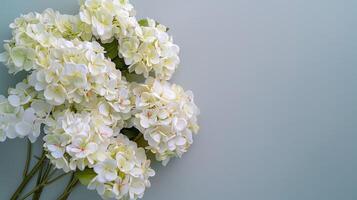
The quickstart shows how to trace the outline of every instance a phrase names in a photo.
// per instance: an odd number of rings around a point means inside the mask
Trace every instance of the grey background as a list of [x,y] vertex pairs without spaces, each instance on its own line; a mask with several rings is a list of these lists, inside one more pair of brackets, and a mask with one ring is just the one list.
[[[141,17],[149,16],[171,27],[170,31],[181,48],[182,63],[175,77],[174,81],[195,92],[197,103],[201,109],[200,124],[202,128],[191,150],[181,159],[176,159],[165,168],[155,164],[157,176],[152,179],[152,186],[145,194],[144,200],[212,200],[221,199],[264,200],[357,200],[357,1],[353,0],[200,0],[191,1],[177,0],[135,0],[134,3]],[[0,145],[0,200],[6,200],[19,181],[25,154],[25,142],[20,140],[10,140]],[[21,13],[32,11],[41,11],[47,7],[51,7],[65,13],[74,13],[78,8],[76,0],[1,0],[0,39],[8,39],[9,33],[8,24]],[[6,89],[19,80],[7,74],[3,66],[0,70],[1,93],[5,94]],[[70,199],[99,199],[95,193],[82,188],[75,190]],[[47,189],[43,199],[52,200],[64,187],[59,184]]]

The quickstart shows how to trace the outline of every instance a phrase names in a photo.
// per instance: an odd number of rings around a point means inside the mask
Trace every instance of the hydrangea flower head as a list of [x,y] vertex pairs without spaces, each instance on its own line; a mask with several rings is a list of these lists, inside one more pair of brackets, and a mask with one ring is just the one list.
[[152,19],[137,20],[133,5],[127,0],[81,0],[78,15],[65,15],[49,8],[41,13],[31,13],[23,15],[10,24],[12,38],[4,42],[5,52],[0,54],[0,61],[7,66],[9,73],[14,74],[21,72],[27,73],[27,77],[15,87],[8,90],[8,97],[0,96],[0,142],[10,138],[27,138],[33,143],[39,138],[43,139],[46,156],[55,167],[66,172],[75,172],[81,180],[89,189],[97,191],[103,198],[126,199],[135,199],[142,198],[146,189],[150,184],[149,178],[156,175],[146,154],[150,152],[154,154],[157,160],[166,165],[172,157],[181,157],[193,143],[193,134],[198,133],[197,117],[200,111],[194,103],[193,92],[184,90],[181,86],[168,82],[180,63],[179,48],[168,33],[168,28]]

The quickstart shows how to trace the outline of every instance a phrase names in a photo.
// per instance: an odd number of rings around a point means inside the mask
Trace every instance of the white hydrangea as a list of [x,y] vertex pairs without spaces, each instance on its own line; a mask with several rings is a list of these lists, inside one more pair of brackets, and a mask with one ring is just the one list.
[[193,141],[192,134],[198,132],[197,117],[199,111],[193,100],[193,94],[189,91],[185,92],[182,87],[177,85],[155,79],[149,78],[145,84],[132,84],[134,94],[136,98],[136,111],[135,118],[133,118],[133,123],[143,134],[149,145],[148,149],[155,153],[157,160],[162,161],[166,165],[170,158],[174,156],[180,156],[187,151]]
[[[12,30],[12,38],[4,43],[5,52],[0,54],[0,62],[4,63],[12,75],[25,70],[27,78],[8,90],[8,97],[0,96],[0,141],[4,141],[8,138],[27,138],[33,143],[44,132],[44,148],[47,158],[58,168],[68,172],[85,173],[89,170],[93,175],[87,185],[89,189],[96,190],[104,198],[108,198],[132,200],[142,198],[146,188],[150,186],[149,178],[156,173],[150,168],[150,162],[143,147],[138,147],[137,143],[141,136],[147,141],[147,149],[156,155],[156,159],[166,164],[173,157],[180,156],[187,151],[193,141],[192,134],[198,132],[197,117],[199,111],[194,102],[192,92],[183,90],[180,86],[167,82],[172,76],[179,63],[179,49],[167,32],[167,28],[151,19],[137,21],[134,9],[128,0],[80,0],[80,10],[78,15],[64,15],[49,8],[42,13],[29,13],[18,18],[9,26]],[[123,129],[135,127],[141,133],[130,141]],[[140,74],[146,79],[145,83],[134,83],[130,73]]]
[[46,9],[43,13],[31,13],[22,16],[16,19],[15,22],[10,24],[13,38],[11,40],[5,41],[5,52],[0,55],[0,61],[4,62],[8,67],[10,73],[16,73],[23,70],[28,71],[42,67],[47,67],[50,63],[49,56],[51,49],[58,39],[62,39],[71,40],[76,38],[85,40],[89,40],[92,36],[90,27],[81,21],[78,16],[67,15],[63,15],[50,9]]
[[88,100],[90,95],[95,94],[105,97],[109,101],[113,101],[113,103],[118,103],[121,91],[126,88],[127,83],[123,78],[122,80],[121,72],[115,68],[115,64],[105,57],[103,48],[96,42],[84,42],[77,40],[68,41],[63,39],[59,39],[56,44],[54,44],[49,56],[49,65],[45,68],[39,68],[33,71],[29,78],[30,84],[39,92],[44,92],[44,96],[48,102],[55,106],[60,105],[65,103],[65,101],[70,102],[81,103]]
[[155,77],[166,80],[171,78],[180,61],[178,55],[179,51],[179,47],[173,43],[173,39],[167,33],[167,28],[151,19],[142,20],[141,26],[135,18],[133,7],[128,1],[116,0],[88,0],[81,3],[80,18],[83,22],[91,26],[93,34],[104,43],[108,43],[116,39],[119,43],[119,57],[123,58],[125,62],[129,67],[129,71],[148,77],[152,71]]
[[27,137],[31,142],[35,142],[41,131],[41,125],[46,119],[52,108],[49,104],[38,95],[35,90],[26,83],[26,80],[17,84],[15,88],[10,88],[8,98],[3,97],[5,96],[0,96],[0,125],[1,129],[0,136],[0,141],[4,141],[8,138],[12,139],[17,137],[22,138]]
[[135,12],[132,5],[130,4],[128,0],[88,0],[84,1],[81,1],[80,15],[80,19],[86,24],[91,25],[92,29],[93,35],[100,40],[105,43],[112,41],[114,38],[114,36],[119,37],[123,37],[128,35],[135,30],[135,27],[137,27],[137,22],[135,16],[134,17]]
[[115,111],[115,109],[109,105],[101,98],[93,98],[92,102],[83,105],[79,104],[73,104],[68,108],[63,109],[59,108],[52,113],[51,118],[44,122],[46,135],[44,138],[45,144],[44,146],[48,152],[48,156],[51,160],[58,168],[62,168],[66,171],[74,170],[78,169],[83,170],[87,167],[92,167],[98,162],[104,161],[107,155],[106,150],[111,140],[118,135],[120,131],[124,126],[126,115]]
[[119,48],[120,56],[124,58],[126,64],[129,65],[129,71],[131,72],[135,71],[136,74],[143,74],[146,78],[150,75],[151,71],[155,77],[164,80],[169,80],[175,71],[180,61],[178,56],[179,52],[179,47],[173,43],[173,39],[167,33],[167,28],[151,19],[142,20],[146,23],[135,30],[136,35],[134,35],[129,38],[125,38],[119,39]]
[[151,187],[148,178],[155,175],[155,171],[150,168],[150,160],[147,160],[144,148],[138,148],[136,144],[123,135],[118,135],[115,139],[111,140],[111,143],[108,148],[110,156],[106,158],[106,160],[95,165],[94,168],[96,175],[91,181],[88,186],[89,189],[95,189],[103,198],[128,199],[133,199],[142,198],[146,187]]

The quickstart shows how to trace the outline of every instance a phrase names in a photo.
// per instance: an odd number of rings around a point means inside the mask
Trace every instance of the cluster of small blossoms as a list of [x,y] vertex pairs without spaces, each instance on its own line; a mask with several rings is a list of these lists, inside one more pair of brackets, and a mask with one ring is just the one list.
[[52,106],[45,101],[43,97],[39,94],[24,80],[24,81],[17,84],[15,88],[10,88],[8,92],[8,98],[3,97],[5,96],[0,95],[0,141],[4,141],[8,138],[12,139],[17,137],[22,138],[27,137],[31,142],[35,142],[41,131],[41,125],[46,121],[48,116],[52,109]]
[[90,168],[94,170],[94,175],[88,186],[89,189],[95,189],[103,198],[128,199],[135,199],[140,198],[144,195],[145,188],[150,186],[149,177],[154,176],[155,172],[150,167],[150,160],[146,159],[145,149],[137,147],[136,143],[131,141],[125,136],[117,133],[118,127],[106,125],[106,120],[101,118],[100,114],[95,112],[90,113],[85,111],[80,113],[75,113],[69,110],[65,110],[54,113],[54,119],[47,122],[45,129],[46,135],[44,138],[45,144],[45,148],[49,153],[47,156],[56,167],[65,171],[83,170],[86,168]]
[[126,0],[88,0],[81,3],[80,16],[81,20],[92,27],[92,31],[95,37],[104,43],[108,43],[117,40],[119,44],[118,56],[124,59],[125,63],[129,66],[129,71],[144,75],[147,79],[151,72],[159,79],[169,80],[180,62],[178,55],[179,51],[179,47],[173,43],[173,39],[167,33],[167,28],[151,19],[146,19],[138,22],[135,17],[135,12],[132,5]]
[[[197,118],[199,111],[193,100],[193,94],[179,86],[168,82],[179,63],[179,47],[173,43],[172,37],[168,35],[167,28],[151,19],[137,20],[133,6],[126,0],[81,0],[79,15],[64,15],[47,8],[43,13],[31,13],[18,18],[9,26],[12,30],[12,38],[4,43],[5,52],[0,55],[0,60],[8,67],[9,73],[15,74],[24,70],[29,75],[14,88],[9,88],[8,97],[0,96],[0,141],[4,141],[8,138],[27,138],[33,143],[44,132],[44,148],[47,157],[56,168],[69,172],[84,173],[86,178],[90,177],[90,182],[84,183],[90,189],[95,189],[103,198],[130,199],[142,198],[146,188],[150,186],[149,178],[155,174],[150,167],[150,161],[146,156],[146,149],[165,165],[173,157],[181,157],[188,149],[193,142],[192,135],[198,131]],[[131,72],[146,78],[145,82],[132,80]],[[132,137],[126,134],[127,129],[138,135]]]
[[126,137],[122,135],[118,135],[114,140],[111,140],[108,148],[109,154],[104,161],[99,163],[94,166],[94,170],[97,175],[88,185],[89,189],[96,189],[101,196],[106,199],[108,198],[123,199],[133,199],[142,198],[146,187],[151,187],[148,178],[155,175],[155,173],[150,167],[150,160],[147,159],[144,148],[138,148],[136,143],[131,141]]
[[46,121],[45,131],[46,135],[44,138],[45,143],[44,146],[48,153],[48,156],[52,162],[57,168],[62,169],[67,172],[71,170],[75,171],[76,169],[83,170],[87,167],[92,167],[95,163],[103,161],[105,158],[106,150],[109,138],[113,135],[113,130],[104,123],[103,120],[91,113],[85,112],[75,113],[68,109],[67,109],[53,113],[53,118]]
[[30,13],[17,18],[14,22],[9,25],[12,30],[12,39],[5,42],[4,47],[6,51],[0,56],[0,60],[8,66],[10,73],[16,73],[24,70],[28,71],[39,68],[47,68],[50,64],[51,59],[50,56],[52,48],[56,45],[58,40],[63,39],[70,40],[74,39],[89,40],[92,36],[89,26],[82,22],[78,16],[67,15],[63,15],[50,9],[46,9],[43,13]]
[[104,56],[104,49],[96,42],[91,42],[75,40],[69,41],[60,38],[50,51],[49,57],[50,59],[49,66],[45,68],[40,68],[33,71],[29,78],[30,84],[34,86],[37,91],[44,91],[45,98],[54,105],[62,105],[65,101],[79,103],[86,101],[91,94],[96,94],[104,97],[109,101],[118,99],[119,93],[119,88],[125,87],[126,81],[121,79],[121,72],[115,68],[115,64],[113,63]]
[[44,128],[46,135],[44,138],[45,143],[45,147],[49,153],[48,158],[59,168],[64,169],[64,171],[74,171],[77,169],[82,170],[86,167],[92,168],[95,163],[103,161],[108,153],[107,150],[112,139],[118,136],[122,128],[127,126],[126,120],[130,119],[131,115],[130,110],[130,101],[126,98],[128,91],[121,90],[119,99],[117,103],[109,102],[103,97],[92,95],[87,102],[79,104],[75,103],[71,104],[68,103],[64,105],[56,107],[58,109],[53,111],[46,123]]
[[134,34],[136,27],[138,27],[138,23],[135,17],[135,12],[132,5],[130,4],[128,0],[89,0],[83,1],[80,2],[80,19],[85,23],[91,26],[92,33],[96,38],[101,40],[103,43],[107,43],[113,41],[114,37],[119,38],[126,37]]
[[179,51],[179,47],[173,43],[173,39],[167,33],[167,28],[163,25],[157,23],[151,19],[143,20],[142,26],[136,30],[137,35],[127,38],[120,39],[119,42],[120,45],[119,50],[120,56],[124,58],[126,64],[130,65],[129,69],[132,73],[134,70],[136,74],[142,74],[147,78],[152,71],[156,77],[165,80],[169,80],[172,76],[176,69],[180,61],[178,55]]
[[193,100],[193,95],[191,91],[185,92],[182,87],[165,81],[160,81],[156,79],[148,78],[145,84],[133,84],[133,92],[136,98],[135,117],[132,118],[134,126],[144,134],[144,138],[148,141],[149,147],[148,147],[156,156],[157,160],[162,161],[165,166],[170,158],[176,156],[181,157],[183,153],[185,153],[193,142],[192,135],[198,131],[197,119],[196,116],[200,113]]

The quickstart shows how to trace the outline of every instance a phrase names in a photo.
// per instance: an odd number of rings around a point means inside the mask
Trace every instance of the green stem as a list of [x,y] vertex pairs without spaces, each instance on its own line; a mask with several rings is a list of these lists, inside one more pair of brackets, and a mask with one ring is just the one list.
[[[42,178],[44,165],[42,165],[39,171],[36,183],[36,187],[37,186],[41,184],[41,180]],[[34,200],[36,199],[38,194],[36,193],[35,192],[33,199]]]
[[65,189],[65,191],[69,189],[68,188],[71,186],[73,179],[74,181],[75,175],[74,171],[71,175],[71,177]]
[[52,166],[49,160],[47,160],[45,171],[43,176],[41,180],[42,181],[46,180],[51,170]]
[[[40,170],[38,177],[36,186],[38,186],[43,183],[43,182],[48,180],[51,177],[49,176],[52,166],[49,160],[46,160],[46,165],[44,173],[42,173],[43,167]],[[35,200],[39,200],[44,188],[44,186],[40,187],[39,188],[34,194],[32,199]]]
[[79,182],[79,181],[77,178],[75,181],[64,195],[61,200],[67,200],[70,195],[74,189],[75,189]]
[[23,190],[24,190],[26,186],[32,178],[37,172],[40,169],[43,164],[46,157],[45,158],[45,153],[43,152],[41,157],[40,159],[29,173],[25,176],[23,180],[17,189],[13,194],[10,199],[10,200],[14,200],[18,199],[19,196]]
[[31,160],[32,148],[32,144],[28,139],[27,144],[28,142],[27,147],[27,155],[25,167],[23,173],[23,178],[25,178],[28,172],[28,171],[30,164]]
[[143,137],[143,134],[141,133],[139,133],[134,139],[133,141],[137,142],[139,140]]
[[51,180],[48,180],[48,177],[47,180],[46,180],[39,185],[37,186],[29,192],[23,196],[20,200],[23,200],[30,196],[34,193],[40,189],[45,186],[47,186],[60,179],[69,173],[65,173],[63,174],[62,174],[56,177]]
[[44,165],[42,165],[39,171],[38,176],[36,181],[36,185],[39,185],[41,182],[41,177],[42,179]]
[[75,188],[79,182],[78,178],[76,178],[74,173],[73,172],[70,180],[62,194],[56,199],[59,200],[67,200],[71,193]]

